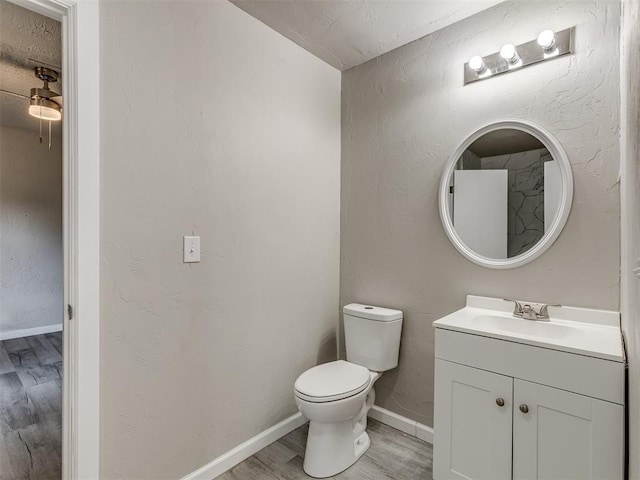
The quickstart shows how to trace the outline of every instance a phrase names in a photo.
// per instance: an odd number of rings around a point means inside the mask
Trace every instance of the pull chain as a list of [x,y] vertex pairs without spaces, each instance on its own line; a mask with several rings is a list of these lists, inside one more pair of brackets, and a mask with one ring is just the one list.
[[40,109],[39,126],[39,141],[41,145],[43,141],[42,136],[42,108],[40,105]]
[[49,122],[49,127],[48,131],[49,135],[48,149],[51,150],[51,144],[52,146],[51,137],[51,119]]

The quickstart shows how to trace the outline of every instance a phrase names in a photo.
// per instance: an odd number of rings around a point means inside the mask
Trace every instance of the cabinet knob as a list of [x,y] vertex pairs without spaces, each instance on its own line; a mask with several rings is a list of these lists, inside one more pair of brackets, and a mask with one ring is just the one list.
[[499,407],[503,407],[505,404],[505,402],[503,398],[498,398],[496,399],[496,403]]
[[529,412],[529,407],[525,404],[521,404],[519,407],[520,411],[525,414]]

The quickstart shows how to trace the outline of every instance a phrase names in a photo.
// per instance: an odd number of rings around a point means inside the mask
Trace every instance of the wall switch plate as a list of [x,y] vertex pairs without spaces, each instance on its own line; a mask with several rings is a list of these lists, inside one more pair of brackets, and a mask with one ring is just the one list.
[[183,253],[183,263],[189,263],[200,262],[200,236],[184,236]]

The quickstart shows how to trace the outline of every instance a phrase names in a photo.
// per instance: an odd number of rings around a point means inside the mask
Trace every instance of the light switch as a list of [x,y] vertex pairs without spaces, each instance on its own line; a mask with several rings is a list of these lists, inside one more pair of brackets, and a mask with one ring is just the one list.
[[189,263],[200,262],[200,236],[184,236],[183,255],[184,253],[183,263]]

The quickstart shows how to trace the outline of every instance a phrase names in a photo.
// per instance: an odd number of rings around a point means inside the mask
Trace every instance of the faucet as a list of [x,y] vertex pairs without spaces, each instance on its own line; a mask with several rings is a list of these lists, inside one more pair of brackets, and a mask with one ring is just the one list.
[[503,300],[514,302],[514,307],[513,316],[516,317],[536,321],[549,321],[548,307],[559,307],[562,305],[554,304],[544,304],[536,311],[535,307],[529,304],[523,304],[517,300],[507,299]]

